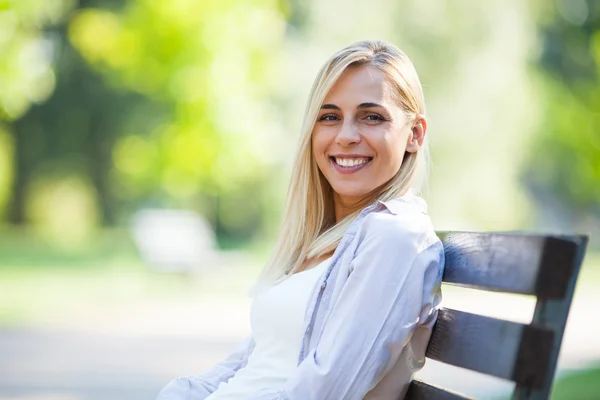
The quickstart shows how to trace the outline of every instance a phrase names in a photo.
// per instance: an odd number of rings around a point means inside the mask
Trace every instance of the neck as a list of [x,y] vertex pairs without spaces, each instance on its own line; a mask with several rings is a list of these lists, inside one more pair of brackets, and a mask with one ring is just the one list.
[[337,223],[346,217],[359,209],[363,199],[359,198],[351,198],[341,197],[336,193],[334,193],[334,198],[335,222]]

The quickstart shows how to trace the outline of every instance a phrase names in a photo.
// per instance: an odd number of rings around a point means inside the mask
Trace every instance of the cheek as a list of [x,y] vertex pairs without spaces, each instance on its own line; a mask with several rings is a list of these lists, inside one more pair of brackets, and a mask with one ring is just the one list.
[[315,159],[323,158],[327,148],[328,142],[326,136],[322,133],[324,132],[314,131],[311,138],[312,144],[312,149]]
[[318,168],[322,171],[324,167],[323,162],[324,164],[324,149],[322,141],[320,141],[318,137],[313,136],[311,140],[312,154]]
[[395,174],[400,166],[402,162],[405,149],[405,144],[403,141],[402,135],[396,134],[388,134],[382,136],[373,146],[376,150],[380,158],[382,166],[395,170],[393,171],[385,171],[386,175],[390,173]]

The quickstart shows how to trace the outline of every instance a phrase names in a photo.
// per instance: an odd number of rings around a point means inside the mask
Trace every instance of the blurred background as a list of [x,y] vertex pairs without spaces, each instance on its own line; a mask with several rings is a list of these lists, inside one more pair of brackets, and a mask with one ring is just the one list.
[[[600,399],[600,322],[595,317],[600,306],[600,89],[600,2],[595,0],[500,0],[476,1],[370,0],[368,7],[344,1],[290,0],[0,0],[0,399],[54,400],[153,399],[165,382],[178,375],[199,373],[222,358],[249,332],[249,298],[245,295],[268,255],[276,235],[306,98],[319,66],[336,50],[356,40],[383,38],[396,44],[412,58],[424,86],[429,118],[433,170],[425,196],[433,222],[438,230],[522,230],[551,233],[590,233],[591,241],[578,285],[562,349],[554,399]],[[534,306],[533,298],[483,294],[446,288],[446,305],[527,322]],[[503,398],[512,385],[429,362],[422,374],[446,386],[482,398]]]

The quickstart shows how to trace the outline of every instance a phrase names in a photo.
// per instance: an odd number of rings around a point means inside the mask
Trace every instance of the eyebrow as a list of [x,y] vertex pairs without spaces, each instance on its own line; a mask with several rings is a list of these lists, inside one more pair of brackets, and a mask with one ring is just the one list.
[[365,102],[367,103],[362,103],[357,106],[357,109],[369,108],[380,107],[384,108],[383,106],[377,103],[369,102]]
[[[380,107],[384,108],[383,106],[377,103],[369,102],[364,102],[366,103],[362,103],[357,106],[357,109]],[[337,105],[333,104],[323,104],[320,109],[326,109],[341,110]]]

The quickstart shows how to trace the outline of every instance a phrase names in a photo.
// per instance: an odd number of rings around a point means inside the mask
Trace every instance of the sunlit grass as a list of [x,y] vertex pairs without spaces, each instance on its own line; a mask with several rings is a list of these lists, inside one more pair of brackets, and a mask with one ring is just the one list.
[[115,263],[101,268],[74,270],[55,268],[46,270],[34,269],[3,270],[0,282],[0,325],[16,325],[54,321],[63,318],[76,318],[80,315],[139,304],[150,301],[179,299],[183,301],[191,301],[195,298],[210,295],[243,295],[251,279],[252,269],[231,271],[228,275],[209,273],[195,277],[180,275],[151,273],[140,265]]
[[600,365],[598,367],[584,371],[575,372],[558,379],[553,390],[551,397],[552,400],[595,400],[600,398]]
[[246,267],[232,268],[227,271],[206,272],[193,276],[178,274],[163,274],[150,271],[138,262],[130,260],[114,260],[101,267],[96,266],[78,269],[54,267],[45,269],[39,268],[3,268],[1,272],[0,287],[0,326],[36,325],[84,316],[91,313],[102,313],[124,307],[141,305],[146,302],[169,301],[175,300],[185,302],[211,295],[244,296],[257,270],[257,265],[250,264]]
[[159,273],[148,268],[140,258],[124,232],[113,232],[98,236],[98,241],[84,248],[72,249],[58,249],[41,238],[24,232],[13,232],[11,236],[4,235],[0,248],[0,326],[42,325],[85,316],[93,313],[100,314],[123,307],[141,305],[148,302],[173,301],[185,302],[211,295],[244,296],[261,266],[251,253],[238,264],[227,266],[215,266],[196,271],[192,274]]

